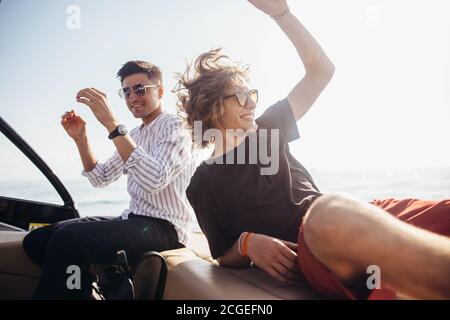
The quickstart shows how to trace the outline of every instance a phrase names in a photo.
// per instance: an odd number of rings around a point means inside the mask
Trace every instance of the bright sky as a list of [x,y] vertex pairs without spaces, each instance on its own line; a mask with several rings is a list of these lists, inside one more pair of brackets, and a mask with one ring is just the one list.
[[[147,60],[159,65],[164,74],[166,91],[163,108],[174,113],[176,98],[170,91],[175,85],[174,73],[185,70],[185,58],[190,59],[207,50],[221,46],[232,57],[252,66],[251,86],[260,90],[259,114],[276,101],[285,97],[303,75],[304,70],[294,48],[272,20],[243,0],[214,1],[206,0],[135,0],[129,1],[107,0],[59,0],[2,0],[0,4],[0,115],[20,133],[61,177],[79,176],[82,167],[74,144],[59,124],[61,113],[74,107],[87,121],[89,136],[97,156],[103,161],[113,153],[115,147],[107,138],[107,133],[86,107],[75,102],[75,93],[83,87],[95,87],[106,93],[119,120],[130,128],[140,124],[131,115],[117,93],[120,84],[115,75],[125,61],[137,59]],[[446,0],[339,0],[290,0],[290,8],[317,39],[336,66],[335,77],[308,114],[298,123],[302,138],[291,146],[292,153],[308,168],[340,170],[347,169],[393,168],[443,166],[450,164],[450,124],[450,21],[448,17],[450,2]],[[17,162],[4,138],[0,138],[0,176],[27,175],[29,168]],[[80,30],[66,27],[74,16],[66,11],[71,4],[80,8]]]

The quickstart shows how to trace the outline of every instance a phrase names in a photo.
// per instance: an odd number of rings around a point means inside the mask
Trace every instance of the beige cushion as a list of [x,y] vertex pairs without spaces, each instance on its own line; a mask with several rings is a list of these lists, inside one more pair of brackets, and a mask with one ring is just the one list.
[[222,300],[233,299],[264,300],[293,299],[297,300],[308,299],[316,299],[320,297],[305,283],[292,283],[288,284],[280,282],[272,278],[265,272],[257,268],[247,268],[239,269],[220,267],[211,257],[206,239],[202,233],[192,233],[190,245],[186,248],[167,251],[160,253],[166,258],[169,270],[166,285],[164,299],[184,299],[205,300],[212,299]]
[[[258,268],[251,268],[237,269],[221,267],[211,257],[206,239],[202,233],[192,233],[190,247],[162,252],[168,263],[168,273],[164,299],[187,299],[200,300],[215,299],[219,300],[234,299],[262,300],[285,299],[319,299],[318,295],[304,283],[285,284],[274,279]],[[4,231],[0,233],[0,283],[0,299],[23,299],[30,298],[40,275],[40,268],[29,259],[23,250],[22,241],[27,232]]]
[[11,274],[34,277],[40,277],[40,267],[33,263],[26,254],[23,248],[22,242],[27,232],[11,231],[0,231],[0,253],[2,258],[0,261],[0,273],[4,273]]
[[4,231],[0,231],[0,300],[9,299],[30,299],[37,285],[40,274],[40,268],[29,259],[24,250],[22,244],[22,240],[28,232]]

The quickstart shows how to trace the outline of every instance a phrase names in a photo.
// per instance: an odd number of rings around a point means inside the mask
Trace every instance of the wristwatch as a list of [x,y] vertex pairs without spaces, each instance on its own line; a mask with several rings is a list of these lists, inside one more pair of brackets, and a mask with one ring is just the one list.
[[108,136],[109,139],[114,139],[116,137],[121,136],[125,136],[128,132],[126,126],[119,124]]

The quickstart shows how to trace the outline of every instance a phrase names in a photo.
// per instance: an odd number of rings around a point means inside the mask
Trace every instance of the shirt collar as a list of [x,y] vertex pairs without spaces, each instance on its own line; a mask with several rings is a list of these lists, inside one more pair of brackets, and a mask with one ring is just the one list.
[[164,113],[165,115],[165,111],[162,111],[153,121],[148,124],[146,124],[142,123],[139,127],[139,130],[142,131],[144,129],[148,130],[149,129],[154,126],[156,122],[159,122],[160,118],[161,120]]

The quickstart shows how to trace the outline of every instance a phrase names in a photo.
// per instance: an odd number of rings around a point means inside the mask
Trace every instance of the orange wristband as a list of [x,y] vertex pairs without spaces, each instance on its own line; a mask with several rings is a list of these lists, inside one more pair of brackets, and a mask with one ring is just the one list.
[[248,241],[249,238],[252,233],[250,232],[248,232],[245,236],[243,241],[242,252],[243,256],[246,257],[247,257]]

